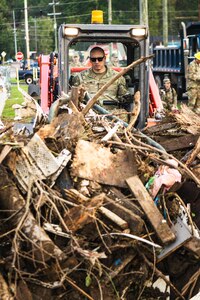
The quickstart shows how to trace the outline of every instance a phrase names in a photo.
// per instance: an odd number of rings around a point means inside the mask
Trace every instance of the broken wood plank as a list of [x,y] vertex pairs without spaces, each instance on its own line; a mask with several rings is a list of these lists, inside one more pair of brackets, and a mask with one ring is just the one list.
[[10,152],[12,149],[13,148],[9,145],[5,145],[0,154],[0,163],[4,162],[3,161]]
[[193,253],[194,255],[199,257],[200,260],[200,239],[196,237],[193,236],[190,240],[185,243],[184,246],[187,250]]
[[71,100],[78,109],[78,104],[79,92],[79,88],[74,86],[72,86],[71,89]]
[[4,278],[2,274],[0,272],[0,299],[3,300],[14,300],[15,297],[11,294],[11,290],[8,286],[7,283]]
[[[102,204],[102,200],[100,196],[103,195],[104,195],[103,200],[106,198],[105,194],[100,194],[100,195],[95,197],[91,199],[83,195],[79,192],[73,189],[66,191],[66,193],[70,199],[78,201],[80,203],[84,204],[85,208],[86,206],[88,211],[88,207],[89,205],[91,211],[91,207],[91,206],[93,203],[95,198],[96,199],[98,200],[97,205],[99,205],[95,208],[98,208],[99,212],[105,216],[113,222],[123,229],[123,230],[128,228],[128,223],[115,213],[111,210],[108,209],[104,207],[103,206],[99,207],[100,204]],[[79,223],[76,219],[76,221],[73,219],[75,218],[70,215],[70,219],[73,220],[73,224],[75,223]],[[78,207],[79,214],[82,209],[84,209],[79,206]],[[73,210],[75,211],[76,209],[74,208]],[[70,212],[72,210],[71,208]],[[90,211],[90,215],[91,215],[91,213]]]
[[126,209],[128,208],[124,207],[123,203],[121,204],[117,202],[106,196],[105,199],[107,203],[106,207],[114,213],[116,214],[128,223],[128,227],[130,228],[132,233],[139,235],[141,234],[144,224],[144,222],[141,217],[134,213],[131,209]]
[[195,146],[193,150],[190,154],[186,162],[186,165],[189,166],[195,159],[198,154],[199,154],[200,150],[200,137],[199,137]]
[[173,241],[175,240],[175,235],[171,230],[166,221],[158,209],[155,205],[153,200],[150,196],[140,179],[137,175],[133,176],[133,177],[126,179],[126,181],[130,189],[137,199],[139,203],[144,211],[148,219],[152,225],[157,235],[163,244],[168,244]]
[[[16,291],[16,298],[14,299],[21,300],[25,300],[23,299],[29,300],[33,300],[33,298],[27,284],[25,280],[19,280],[17,284]],[[7,300],[12,300],[9,298],[7,298]],[[43,295],[44,297],[44,294]]]
[[165,140],[166,141],[160,141],[160,143],[168,152],[171,151],[183,149],[194,147],[199,137],[199,135],[187,135],[179,137],[178,137]]
[[143,210],[130,199],[125,197],[125,195],[118,189],[114,187],[112,187],[109,192],[108,194],[109,198],[113,199],[116,203],[118,203],[125,208],[132,212],[136,215],[140,216],[141,218],[145,215],[144,214]]
[[[81,178],[92,180],[103,184],[117,186],[122,187],[126,187],[125,179],[132,176],[136,173],[136,163],[133,151],[123,150],[125,151],[119,150],[115,154],[110,151],[110,148],[104,147],[96,143],[82,140],[79,140],[76,147],[75,152],[75,156],[73,162],[72,161],[71,174],[73,176],[77,176]],[[114,176],[112,175],[114,171]]]
[[154,126],[148,127],[144,127],[146,128],[141,131],[144,132],[146,134],[152,134],[166,131],[173,128],[177,126],[177,123],[173,122],[174,123],[169,123],[159,124]]
[[79,205],[68,210],[65,214],[64,219],[65,223],[69,229],[70,230],[74,232],[75,232],[83,227],[87,224],[94,222],[95,216],[95,214],[97,210],[102,204],[104,200],[105,196],[105,194],[103,193],[99,195],[94,197],[88,201],[83,204],[85,205]]
[[139,115],[141,108],[140,92],[138,91],[137,91],[134,96],[134,100],[133,111],[132,111],[130,120],[129,124],[127,128],[127,131],[130,131],[135,124],[136,121]]
[[123,229],[123,230],[128,228],[128,223],[125,221],[120,217],[111,211],[104,207],[100,207],[99,209],[100,213],[101,213],[113,222],[119,226],[119,227]]

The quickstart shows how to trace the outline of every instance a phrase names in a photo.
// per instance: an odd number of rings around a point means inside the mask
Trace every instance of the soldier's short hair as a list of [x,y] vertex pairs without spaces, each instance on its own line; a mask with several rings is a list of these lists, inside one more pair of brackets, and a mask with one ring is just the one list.
[[96,51],[98,51],[102,52],[103,56],[105,56],[104,48],[103,50],[101,47],[96,46],[92,48],[90,52],[90,57],[92,53]]
[[116,58],[118,58],[118,54],[115,52],[113,52],[111,56],[111,57]]

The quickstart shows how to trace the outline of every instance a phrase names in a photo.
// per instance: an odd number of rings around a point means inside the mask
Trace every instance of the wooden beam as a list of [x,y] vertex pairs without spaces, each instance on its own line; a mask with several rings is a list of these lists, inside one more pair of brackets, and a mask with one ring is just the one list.
[[184,136],[172,138],[168,138],[168,139],[164,141],[160,141],[159,143],[167,150],[165,151],[171,151],[183,149],[190,148],[194,147],[199,137],[199,135],[186,135]]
[[171,230],[168,225],[166,221],[154,203],[153,199],[151,197],[147,191],[139,177],[136,175],[127,179],[126,180],[126,181],[130,189],[134,195],[137,199],[142,208],[160,240],[163,244],[167,244],[175,240],[175,235]]
[[79,92],[79,88],[77,87],[72,86],[71,91],[71,100],[76,107],[77,108],[78,108],[78,104]]
[[187,250],[191,252],[195,255],[199,257],[200,260],[200,239],[194,236],[190,239],[190,240],[185,243],[184,246]]
[[144,133],[148,135],[155,134],[160,132],[164,132],[177,126],[178,125],[174,122],[175,123],[169,123],[159,124],[151,127],[147,127],[143,130],[143,134]]
[[186,162],[186,165],[189,166],[190,166],[190,165],[195,159],[200,152],[200,137],[199,137],[195,146],[192,152],[189,156]]

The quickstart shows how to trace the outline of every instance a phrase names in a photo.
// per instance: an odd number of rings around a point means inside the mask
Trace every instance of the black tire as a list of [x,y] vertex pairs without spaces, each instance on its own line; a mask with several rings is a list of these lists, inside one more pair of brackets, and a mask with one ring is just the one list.
[[33,82],[33,76],[32,75],[28,75],[25,77],[25,81],[27,85],[34,83]]
[[28,94],[36,100],[38,101],[38,104],[40,104],[40,89],[39,85],[33,84],[29,84],[28,89]]

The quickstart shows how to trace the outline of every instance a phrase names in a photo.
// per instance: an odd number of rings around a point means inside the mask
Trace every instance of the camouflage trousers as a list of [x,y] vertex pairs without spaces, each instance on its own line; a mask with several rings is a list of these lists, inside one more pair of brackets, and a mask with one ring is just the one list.
[[107,111],[113,115],[114,115],[123,121],[127,123],[128,123],[129,119],[128,112],[124,109],[120,108],[116,108],[116,106],[108,105],[110,106],[106,105],[103,105],[103,108],[107,110]]
[[195,109],[200,110],[200,87],[195,87],[197,88],[192,88],[188,89],[187,93],[188,95],[188,106],[192,108],[193,109]]

